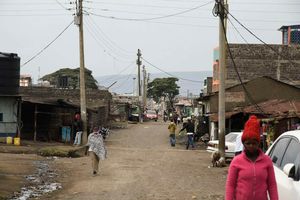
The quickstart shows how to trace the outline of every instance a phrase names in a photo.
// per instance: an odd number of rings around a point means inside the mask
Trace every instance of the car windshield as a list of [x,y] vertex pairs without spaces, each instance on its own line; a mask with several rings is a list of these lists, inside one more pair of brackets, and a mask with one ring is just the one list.
[[156,112],[154,111],[149,110],[148,109],[147,114],[156,114]]
[[238,134],[236,133],[230,133],[225,136],[225,141],[228,142],[235,142],[236,140],[236,138]]

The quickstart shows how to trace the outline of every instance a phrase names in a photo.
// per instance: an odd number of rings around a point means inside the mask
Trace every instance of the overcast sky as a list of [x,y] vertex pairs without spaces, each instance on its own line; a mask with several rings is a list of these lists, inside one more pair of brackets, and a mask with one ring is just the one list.
[[[92,71],[95,77],[114,74],[129,74],[136,73],[136,58],[137,48],[141,49],[143,58],[158,68],[143,62],[150,73],[160,72],[157,68],[168,72],[177,71],[197,71],[212,70],[213,50],[218,44],[218,19],[212,15],[214,1],[204,0],[85,0],[84,5],[84,11],[89,14],[84,16],[85,66]],[[72,22],[75,11],[75,4],[70,4],[70,0],[0,0],[0,51],[17,53],[21,58],[21,65],[27,61],[43,49],[44,51],[27,64],[21,68],[21,74],[31,74],[35,82],[40,77],[64,67],[75,68],[79,67],[79,48],[78,27],[73,24],[68,26]],[[281,34],[277,29],[283,25],[300,24],[300,0],[270,0],[266,1],[260,0],[233,0],[228,2],[231,14],[263,40],[268,43],[275,44],[281,44]],[[229,41],[233,43],[260,43],[231,18],[230,18],[237,30],[229,22],[228,35]],[[68,27],[47,49],[46,46],[58,36],[66,27]],[[148,20],[148,19],[165,16],[165,18]]]

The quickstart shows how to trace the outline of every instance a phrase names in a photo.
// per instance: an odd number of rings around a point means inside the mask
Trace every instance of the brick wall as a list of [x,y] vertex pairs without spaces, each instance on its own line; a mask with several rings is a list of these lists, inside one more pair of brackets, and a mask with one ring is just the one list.
[[[241,77],[243,82],[259,77],[264,76],[268,76],[272,78],[276,79],[295,86],[300,86],[300,45],[269,45],[279,53],[283,57],[281,57],[271,49],[265,45],[261,44],[230,44],[230,48],[239,73]],[[227,55],[226,64],[227,68],[226,75],[226,88],[240,83],[237,75],[232,61],[227,50]],[[214,90],[215,92],[218,86],[214,85]],[[296,65],[288,61],[290,60],[296,63]],[[218,77],[214,77],[214,80],[218,80]],[[217,71],[214,76],[218,75]]]

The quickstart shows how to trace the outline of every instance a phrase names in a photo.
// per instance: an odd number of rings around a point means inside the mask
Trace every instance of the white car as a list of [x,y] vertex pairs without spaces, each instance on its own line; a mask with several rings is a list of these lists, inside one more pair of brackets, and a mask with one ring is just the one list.
[[279,195],[279,199],[287,200],[291,199],[292,200],[300,200],[300,180],[299,182],[300,176],[300,130],[290,131],[286,132],[279,136],[266,152],[267,155],[269,155],[273,162],[277,185]]
[[[235,147],[236,139],[238,135],[242,135],[242,132],[231,132],[226,135],[225,136],[225,158],[233,158],[235,154]],[[207,145],[208,145],[206,150],[212,153],[219,150],[218,149],[219,140],[212,140],[210,141],[209,141]]]

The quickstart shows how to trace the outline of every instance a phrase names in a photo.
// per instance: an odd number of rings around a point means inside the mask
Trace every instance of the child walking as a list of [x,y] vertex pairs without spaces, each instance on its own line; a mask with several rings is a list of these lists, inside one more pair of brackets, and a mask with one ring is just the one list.
[[170,143],[172,147],[175,147],[176,140],[175,138],[176,124],[175,124],[173,119],[171,119],[171,122],[168,127],[169,133]]

